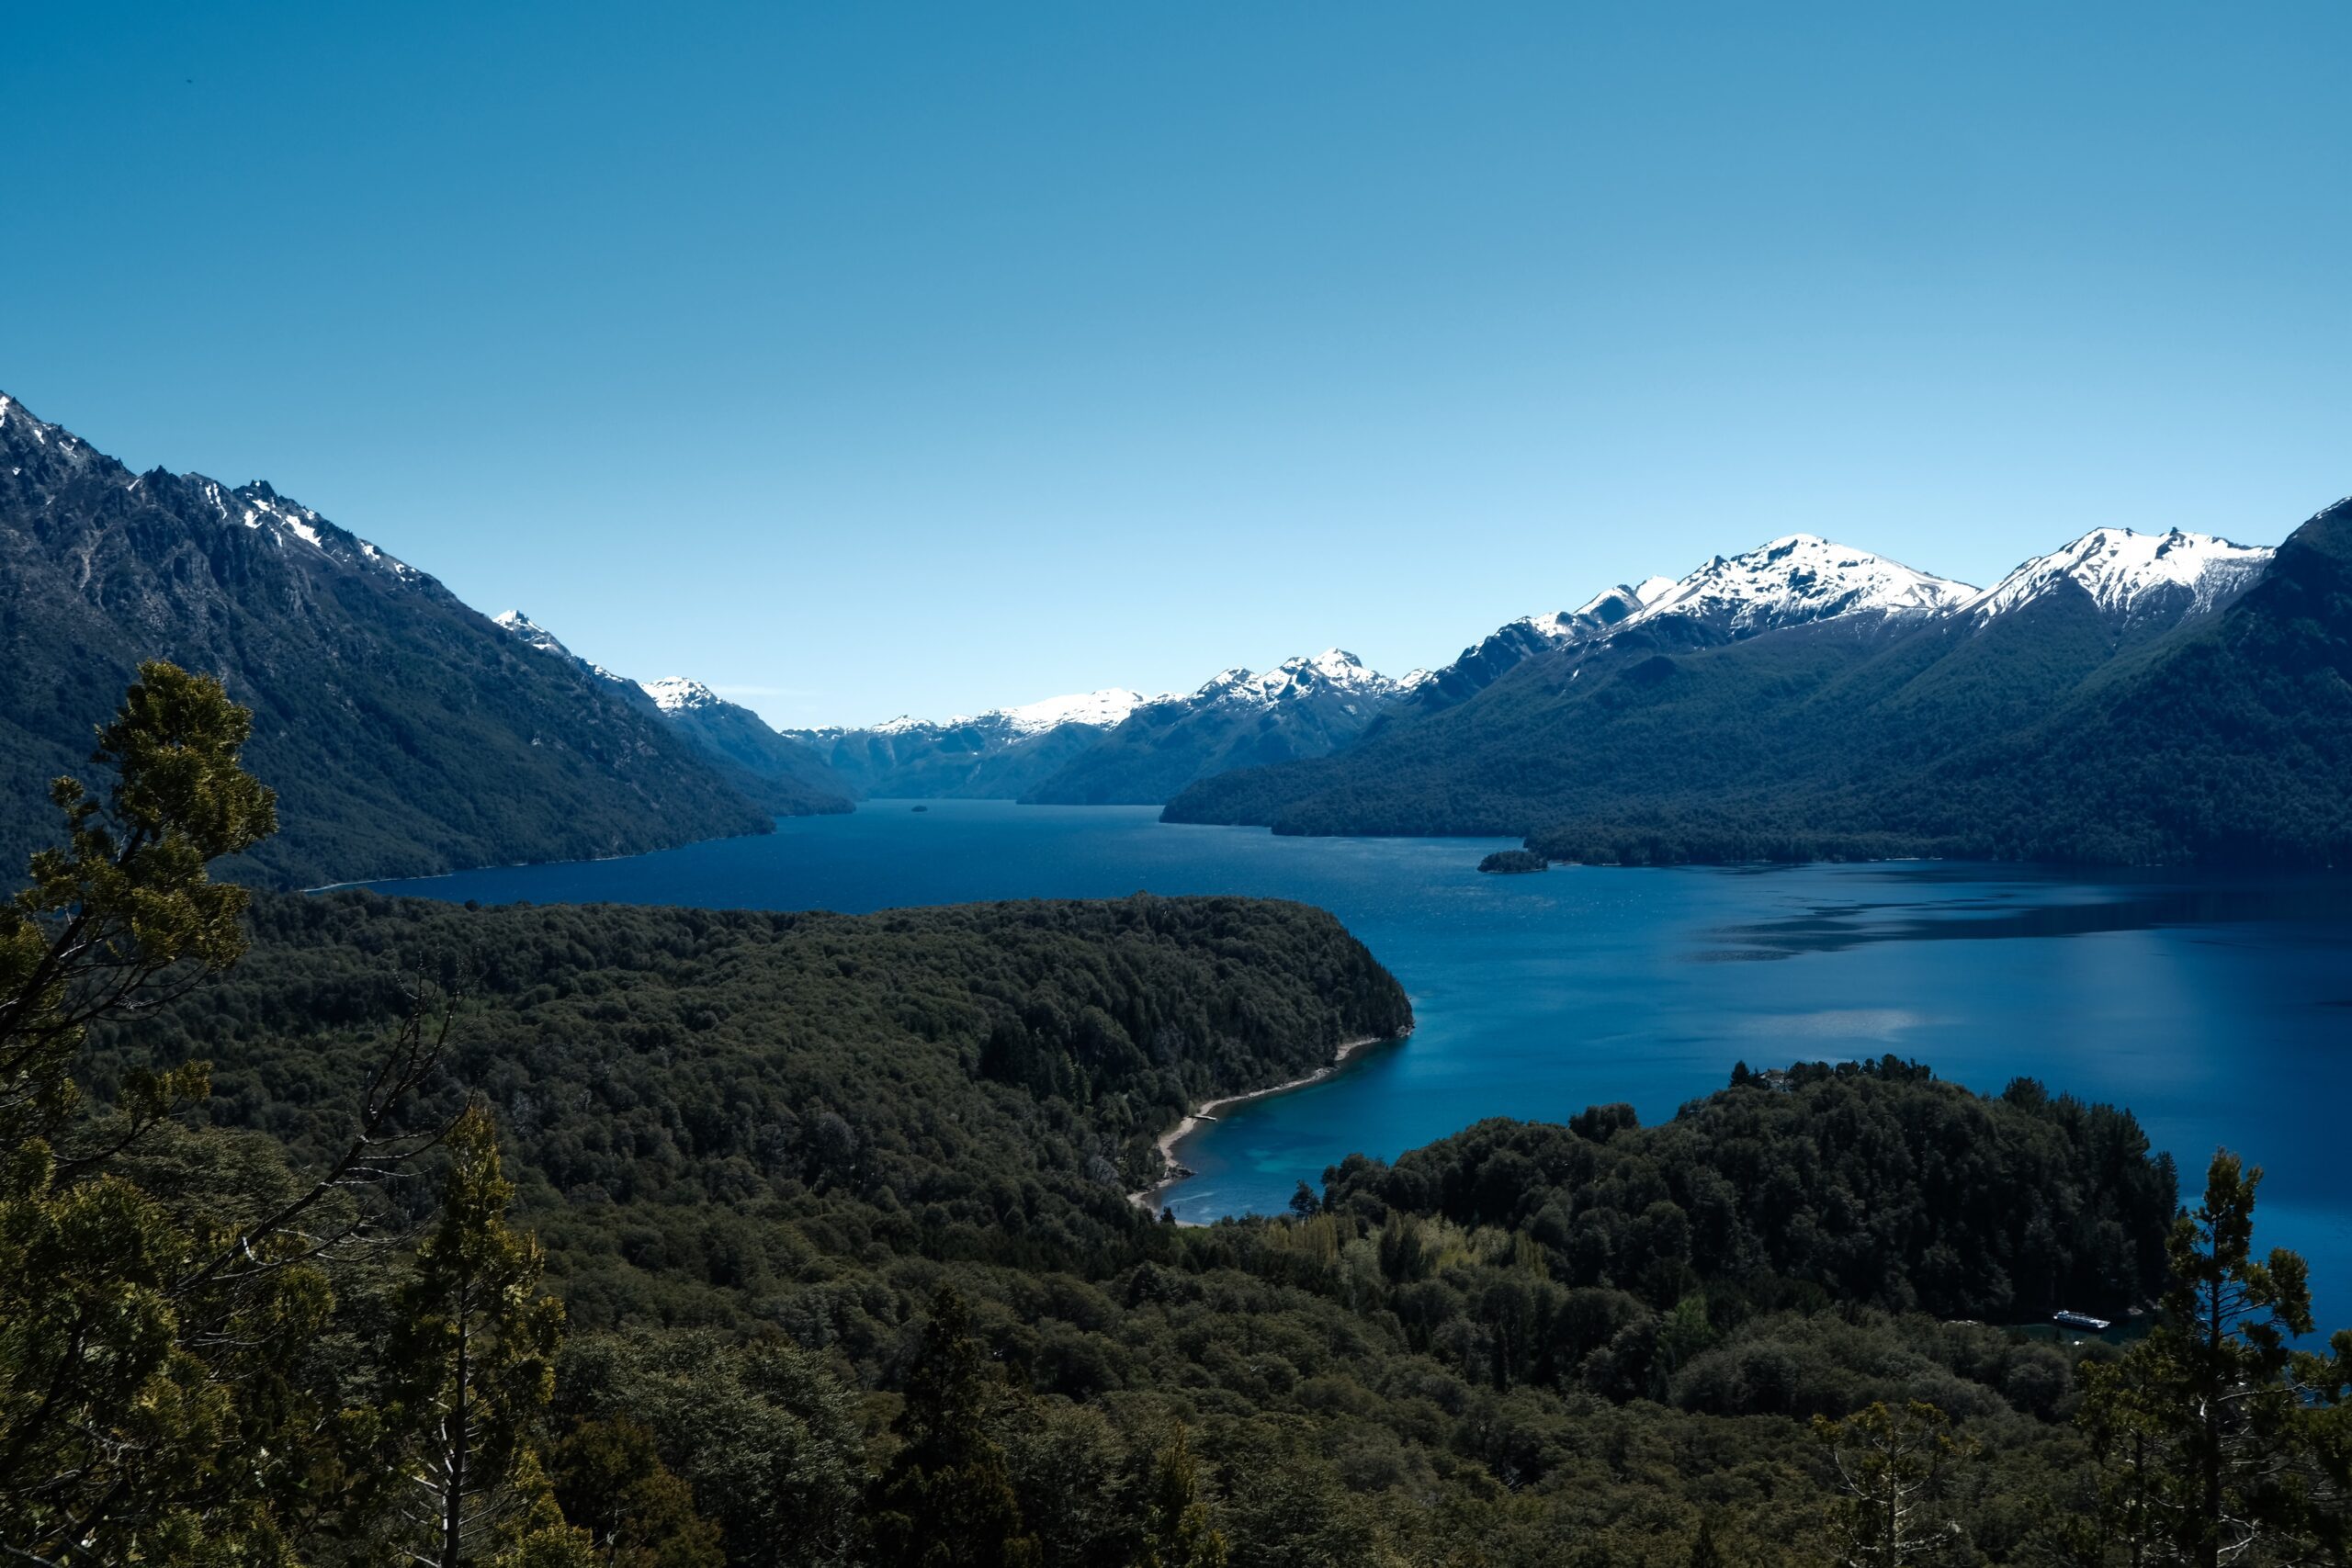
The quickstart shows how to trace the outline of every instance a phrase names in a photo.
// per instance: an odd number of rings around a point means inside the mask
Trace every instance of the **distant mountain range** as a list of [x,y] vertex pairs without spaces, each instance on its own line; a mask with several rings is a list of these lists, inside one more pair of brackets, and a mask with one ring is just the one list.
[[1325,755],[1355,740],[1384,713],[1419,689],[1424,672],[1393,680],[1367,668],[1351,654],[1336,649],[1288,660],[1261,673],[1237,667],[1221,671],[1193,692],[1148,697],[1126,689],[1111,689],[933,723],[901,717],[868,728],[789,730],[866,795],[1012,798],[1045,804],[1160,804],[1190,784],[1229,768]]
[[160,656],[220,676],[256,717],[248,761],[280,794],[282,829],[242,871],[251,878],[293,884],[439,872],[473,864],[630,853],[708,837],[767,831],[773,817],[706,761],[703,747],[609,682],[571,661],[542,657],[458,601],[437,581],[257,481],[235,488],[198,474],[138,473],[0,395],[0,853],[11,866],[57,831],[45,788],[53,775],[86,773],[96,726],[112,713],[139,660]]
[[494,863],[624,853],[770,827],[774,816],[848,810],[855,796],[966,796],[1068,804],[1166,803],[1170,821],[1270,824],[1284,833],[1510,833],[1555,859],[1661,860],[1930,853],[2122,861],[2228,859],[2342,864],[2352,856],[2352,700],[2347,700],[2346,505],[2310,521],[2276,552],[2198,535],[2100,528],[1979,590],[1805,534],[1596,594],[1577,608],[1510,622],[1439,670],[1389,679],[1337,648],[1156,697],[1117,687],[947,719],[782,732],[694,680],[638,682],[580,659],[525,615],[479,615],[428,576],[257,482],[233,489],[198,474],[137,473],[0,398],[0,852],[17,858],[51,832],[47,779],[85,767],[91,736],[141,659],[160,656],[219,674],[256,716],[252,763],[284,796],[286,828],[247,873],[279,883],[376,878]]
[[1134,691],[1112,688],[933,722],[902,716],[865,728],[839,728],[788,730],[786,735],[820,756],[861,797],[972,798],[1020,798],[1093,745],[1149,699]]
[[1600,628],[1577,628],[1527,654],[1456,703],[1391,724],[1340,755],[1209,778],[1170,801],[1169,820],[1268,824],[1285,833],[1514,833],[1553,858],[1611,861],[1726,860],[1918,853],[2130,863],[2213,861],[2343,864],[2352,860],[2351,502],[2308,521],[2276,553],[2203,536],[2100,529],[1977,592],[1804,535],[1713,562]]

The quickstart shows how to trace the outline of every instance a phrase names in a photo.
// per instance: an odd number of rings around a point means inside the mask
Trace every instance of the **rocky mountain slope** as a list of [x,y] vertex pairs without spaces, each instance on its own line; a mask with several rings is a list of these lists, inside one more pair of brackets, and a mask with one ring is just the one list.
[[552,633],[520,612],[510,610],[493,617],[493,624],[533,650],[577,667],[630,705],[657,719],[688,740],[733,788],[769,813],[790,816],[838,813],[853,809],[850,789],[812,750],[783,737],[751,709],[727,701],[701,682],[676,676],[639,682],[576,656]]
[[240,874],[296,884],[439,872],[468,864],[633,852],[718,835],[764,831],[769,816],[720,778],[685,739],[590,674],[522,647],[432,579],[258,481],[235,488],[198,474],[138,473],[0,395],[0,852],[12,864],[54,832],[47,780],[85,768],[95,723],[110,714],[139,660],[160,656],[220,676],[256,717],[248,764],[280,794],[284,829]]

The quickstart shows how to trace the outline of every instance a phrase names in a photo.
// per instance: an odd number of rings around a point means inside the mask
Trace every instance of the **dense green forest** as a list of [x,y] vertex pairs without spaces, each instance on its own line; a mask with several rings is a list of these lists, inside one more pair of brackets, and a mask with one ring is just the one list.
[[1167,807],[1169,820],[1270,824],[1280,833],[1524,834],[1529,848],[1555,860],[1629,863],[1917,856],[2132,863],[2352,864],[2352,502],[2309,520],[2283,543],[2265,577],[2221,614],[2190,620],[2150,641],[2118,636],[2086,593],[2056,594],[1984,624],[1948,618],[1916,626],[1851,627],[1831,620],[1717,647],[1676,637],[1668,622],[1525,662],[1457,706],[1389,726],[1338,756],[1227,773],[1193,785]]
[[[368,896],[248,897],[204,869],[274,826],[275,802],[235,765],[245,722],[213,682],[151,664],[105,740],[119,788],[60,795],[74,829],[0,920],[0,1544],[32,1562],[526,1565],[932,1564],[1143,1565],[2343,1562],[2352,1336],[2321,1357],[2280,1341],[2312,1327],[2299,1259],[2248,1251],[2256,1175],[2220,1156],[2189,1213],[2131,1115],[2018,1082],[1987,1099],[1898,1060],[1748,1072],[1654,1128],[1609,1105],[1556,1126],[1490,1121],[1389,1164],[1351,1157],[1278,1217],[1191,1229],[1144,1213],[1125,1194],[1159,1173],[1151,1138],[1197,1099],[1282,1081],[1410,1018],[1398,987],[1329,915],[1294,905],[1223,898],[1014,904],[848,918],[597,908],[476,909]],[[2059,1304],[2143,1311],[2131,1346],[2009,1330]]]

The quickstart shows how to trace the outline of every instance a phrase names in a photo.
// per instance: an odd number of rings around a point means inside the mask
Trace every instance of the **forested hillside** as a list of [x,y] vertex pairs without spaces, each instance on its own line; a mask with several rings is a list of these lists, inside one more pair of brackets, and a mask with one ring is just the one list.
[[[1193,1100],[1298,1077],[1347,1038],[1393,1032],[1409,1018],[1396,985],[1324,914],[1227,898],[1009,905],[842,918],[609,908],[470,909],[353,893],[257,904],[254,948],[231,976],[153,1018],[100,1032],[89,1081],[104,1096],[132,1060],[213,1062],[212,1122],[265,1132],[305,1163],[332,1148],[357,1077],[411,1004],[401,976],[476,974],[439,1085],[417,1108],[431,1122],[469,1089],[490,1105],[573,1334],[557,1405],[581,1412],[651,1407],[668,1461],[730,1507],[694,1391],[785,1419],[835,1493],[798,1506],[856,1517],[864,1471],[890,1442],[855,1415],[864,1393],[900,1387],[944,1284],[970,1304],[971,1333],[1008,1380],[990,1422],[1026,1517],[1045,1522],[1047,1562],[1118,1562],[1170,1421],[1181,1419],[1235,1562],[1442,1561],[1446,1540],[1468,1530],[1492,1561],[1682,1561],[1701,1519],[1770,1560],[1774,1532],[1826,1532],[1833,1497],[1798,1420],[1924,1396],[1991,1440],[1972,1520],[2003,1559],[2024,1547],[2029,1472],[2079,1464],[2068,1353],[1939,1318],[2032,1319],[2062,1303],[2128,1305],[2159,1291],[2173,1179],[2129,1116],[2018,1087],[1986,1100],[1906,1066],[1802,1070],[1785,1090],[1746,1080],[1654,1130],[1602,1107],[1568,1127],[1490,1122],[1387,1167],[1351,1159],[1297,1216],[1197,1232],[1148,1222],[1122,1195],[1157,1173],[1149,1137]],[[1096,1500],[1076,1517],[1060,1482],[1076,1464]],[[1657,1457],[1631,1474],[1608,1457],[1630,1443]],[[1443,1529],[1413,1499],[1444,1498]]]
[[352,1071],[407,1004],[403,971],[471,979],[442,1096],[481,1092],[493,1107],[576,1314],[589,1321],[741,1315],[745,1297],[800,1265],[798,1232],[848,1254],[877,1241],[896,1251],[1067,1264],[1129,1233],[1128,1192],[1160,1175],[1150,1138],[1197,1100],[1287,1082],[1329,1063],[1340,1042],[1404,1029],[1411,1015],[1398,986],[1330,916],[1301,906],[1225,898],[969,906],[867,916],[747,914],[601,906],[469,909],[356,893],[257,902],[254,950],[232,976],[135,1028],[99,1035],[94,1063],[205,1058],[214,1063],[213,1116],[264,1128],[302,1150],[330,1142]]
[[[1561,1127],[1493,1121],[1387,1164],[1352,1156],[1277,1216],[1191,1230],[1140,1212],[1125,1194],[1159,1172],[1151,1136],[1198,1099],[1284,1081],[1411,1019],[1398,985],[1326,913],[1233,897],[1013,904],[844,917],[604,908],[465,908],[355,893],[252,897],[205,873],[274,829],[275,801],[235,761],[248,722],[213,682],[151,663],[104,738],[119,784],[61,800],[73,834],[0,913],[0,1543],[38,1562],[678,1568],[782,1563],[1078,1568],[1890,1562],[2325,1562],[2343,1558],[2352,1335],[2328,1356],[2290,1354],[2280,1337],[2312,1328],[2300,1259],[2246,1252],[2256,1175],[2219,1156],[2197,1210],[2176,1218],[2174,1173],[2130,1116],[2017,1082],[1984,1099],[1896,1059],[1748,1072],[1655,1129],[1603,1105]],[[2063,1304],[2143,1314],[2136,1348],[2006,1331]]]

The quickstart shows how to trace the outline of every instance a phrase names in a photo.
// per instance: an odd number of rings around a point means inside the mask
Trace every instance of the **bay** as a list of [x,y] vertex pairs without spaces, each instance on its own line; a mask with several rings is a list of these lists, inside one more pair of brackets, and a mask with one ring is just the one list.
[[1297,1184],[1353,1151],[1386,1158],[1492,1115],[1562,1120],[1591,1103],[1630,1102],[1646,1123],[1724,1084],[1733,1066],[1897,1055],[1984,1092],[2028,1075],[2060,1092],[2131,1106],[2193,1190],[2213,1149],[2225,1146],[2265,1167],[2258,1243],[2296,1247],[2311,1259],[2323,1326],[2352,1324],[2352,1183],[2346,1182],[2345,1107],[2352,1101],[2352,883],[2339,877],[2263,878],[1912,863],[1764,868],[1562,868],[1517,877],[1477,874],[1477,859],[1507,840],[1279,838],[1259,829],[1161,825],[1155,808],[1018,807],[1004,802],[873,802],[848,817],[783,819],[774,836],[714,841],[629,859],[493,869],[378,886],[380,891],[487,902],[614,902],[844,911],[1001,898],[1228,893],[1296,898],[1334,911],[1407,986],[1420,1023],[1408,1041],[1367,1051],[1326,1082],[1234,1107],[1181,1145],[1195,1175],[1165,1199],[1187,1221],[1282,1208]]

